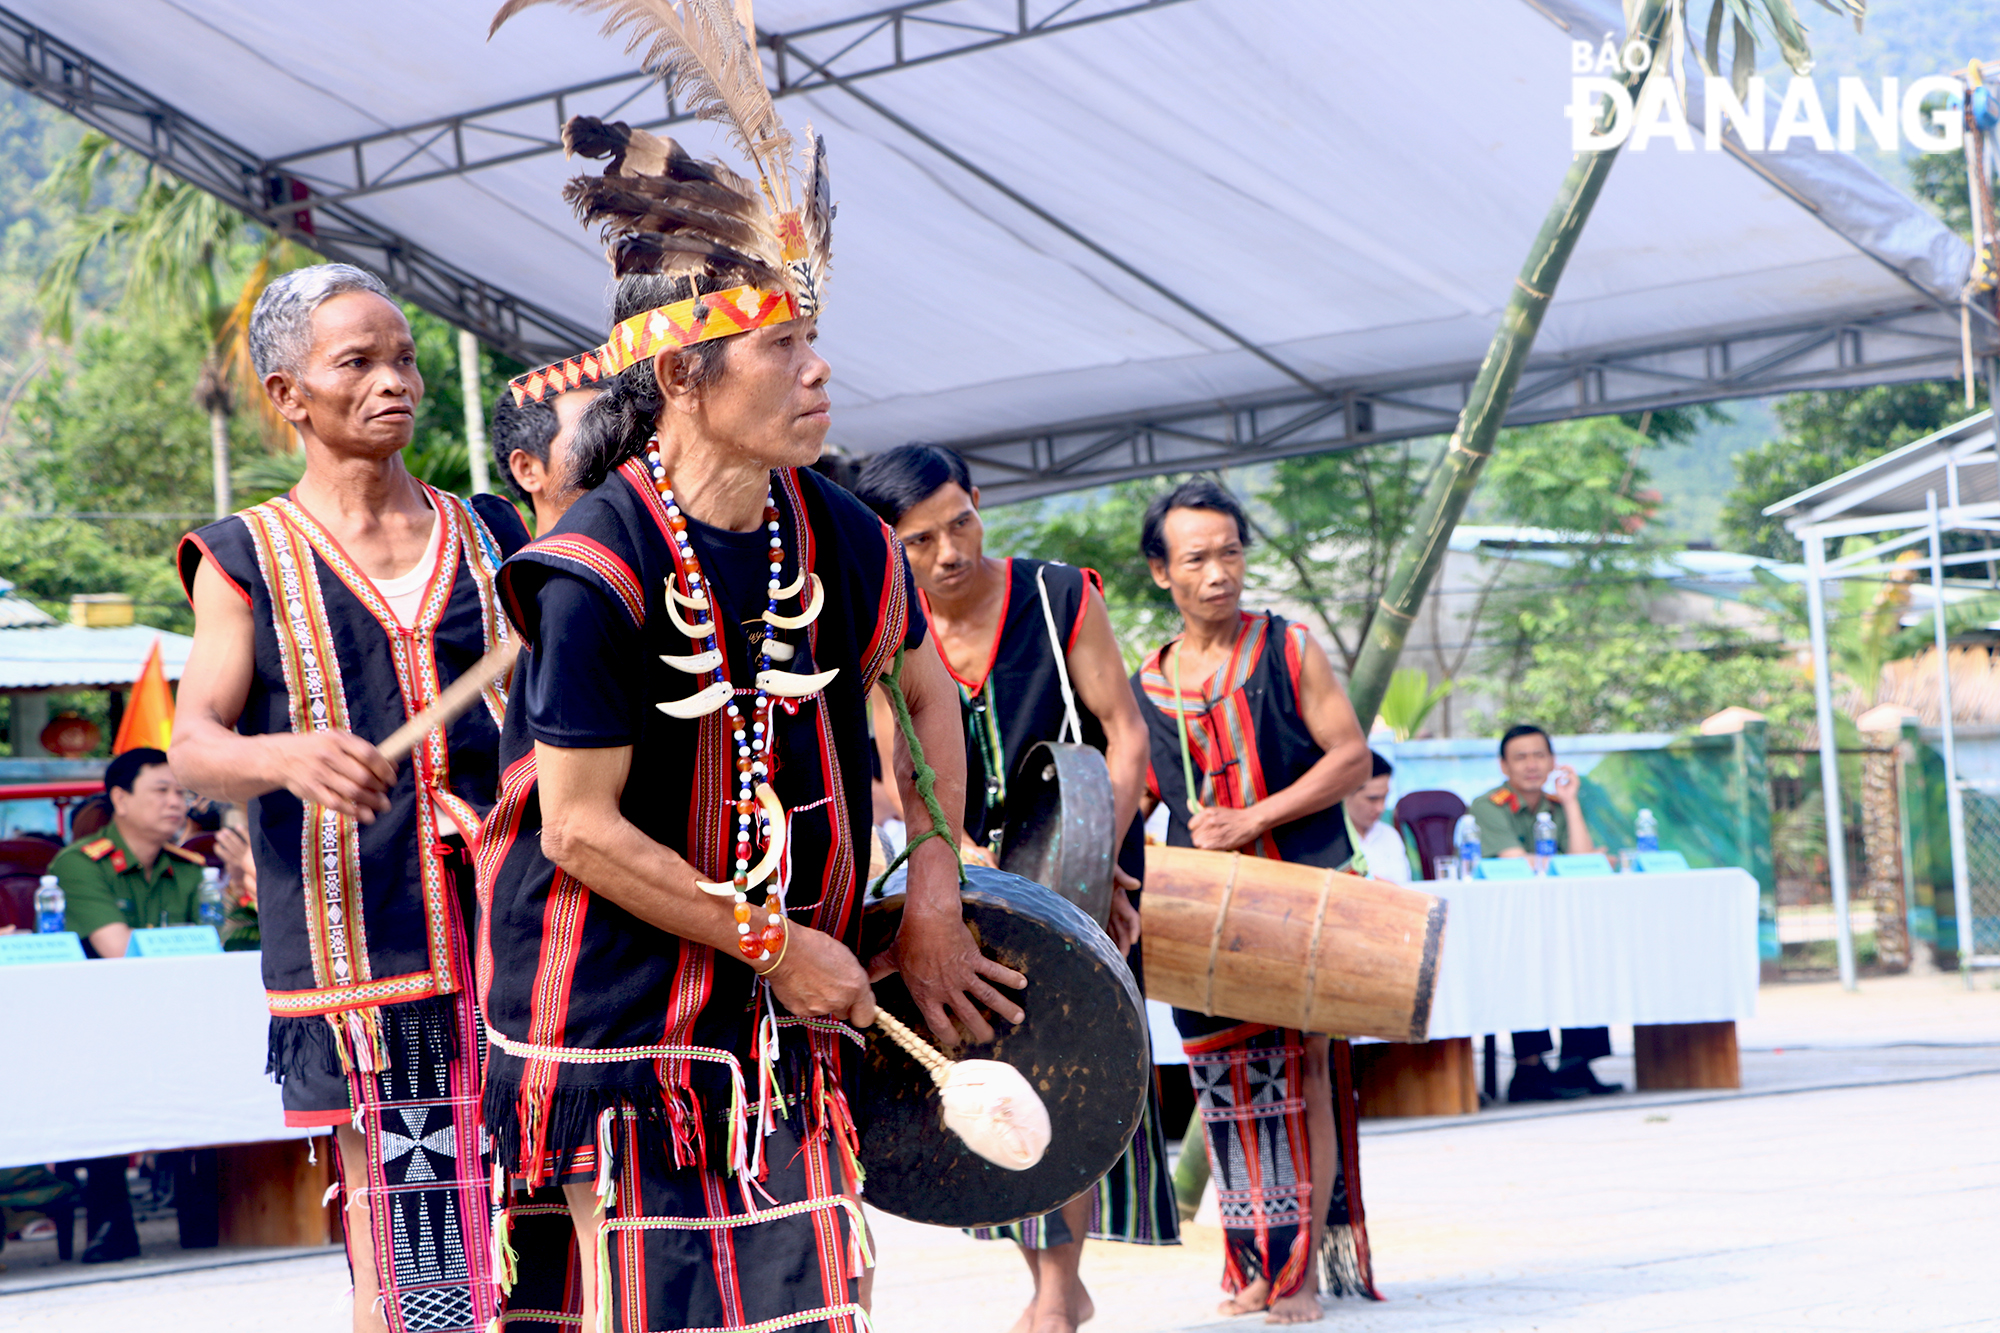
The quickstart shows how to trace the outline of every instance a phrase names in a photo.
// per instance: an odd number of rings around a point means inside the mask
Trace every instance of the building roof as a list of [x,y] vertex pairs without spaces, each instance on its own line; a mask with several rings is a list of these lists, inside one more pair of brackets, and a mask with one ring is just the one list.
[[65,624],[0,630],[0,691],[13,691],[68,688],[103,688],[129,686],[137,679],[154,641],[160,642],[165,676],[170,680],[179,680],[193,642],[190,637],[142,625],[107,628],[86,628]]
[[[1940,510],[1968,510],[1966,517],[1986,517],[1977,510],[2000,504],[2000,453],[1996,453],[1993,413],[1989,408],[1767,507],[1764,514],[1784,518],[1787,527],[1795,532],[1809,525],[1839,523],[1845,530],[1861,532],[1878,519],[1881,530],[1923,521],[1929,495],[1935,494]],[[1940,517],[1945,528],[1952,527],[1954,516],[1946,513]]]

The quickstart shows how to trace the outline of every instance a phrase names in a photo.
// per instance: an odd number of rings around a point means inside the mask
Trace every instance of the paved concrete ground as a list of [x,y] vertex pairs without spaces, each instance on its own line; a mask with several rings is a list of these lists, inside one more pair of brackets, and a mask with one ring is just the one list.
[[[1969,994],[1955,978],[1909,977],[1867,982],[1856,996],[1829,985],[1766,988],[1757,1019],[1745,1024],[1746,1094],[1710,1100],[1611,1099],[1445,1121],[1368,1123],[1363,1173],[1383,1304],[1332,1303],[1328,1323],[1357,1330],[1566,1328],[1617,1333],[1686,1328],[1935,1330],[2000,1327],[2000,1132],[2000,994],[1988,980]],[[141,1329],[338,1333],[346,1328],[344,1264],[324,1255],[0,1296],[0,1328],[95,1333]],[[1029,1292],[1025,1272],[1011,1248],[881,1217],[877,1325],[881,1333],[1004,1332]],[[1148,1250],[1092,1242],[1085,1266],[1100,1312],[1091,1333],[1223,1328],[1214,1315],[1220,1235],[1195,1225],[1183,1247]],[[1765,1080],[1753,1067],[1805,1072]]]

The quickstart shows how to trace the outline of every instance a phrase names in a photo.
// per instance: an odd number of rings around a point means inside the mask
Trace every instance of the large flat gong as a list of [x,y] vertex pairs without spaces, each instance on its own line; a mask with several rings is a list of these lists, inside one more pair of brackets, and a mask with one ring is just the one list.
[[[1026,1018],[1016,1027],[990,1016],[996,1040],[946,1052],[956,1058],[989,1058],[1014,1064],[1041,1095],[1051,1119],[1051,1146],[1041,1162],[1025,1172],[1007,1171],[974,1155],[942,1124],[939,1098],[929,1074],[880,1032],[870,1031],[859,1111],[867,1203],[898,1216],[930,1224],[966,1227],[1004,1224],[1049,1212],[1088,1189],[1118,1160],[1139,1122],[1152,1066],[1143,1003],[1127,967],[1108,937],[1075,906],[1041,885],[989,868],[971,865],[961,896],[967,922],[983,953],[1026,975],[1029,985],[1018,996]],[[902,918],[901,871],[886,897],[869,905],[864,920],[864,959],[889,946]],[[876,1002],[921,1032],[927,1030],[900,977],[892,976],[875,985]]]

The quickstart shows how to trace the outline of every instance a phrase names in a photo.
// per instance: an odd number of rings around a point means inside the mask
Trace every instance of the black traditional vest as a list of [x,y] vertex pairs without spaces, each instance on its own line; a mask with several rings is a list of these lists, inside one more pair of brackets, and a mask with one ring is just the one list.
[[[1008,572],[1001,615],[983,672],[970,679],[951,672],[959,687],[966,733],[966,778],[965,833],[983,845],[1004,825],[1006,787],[1025,752],[1037,743],[1065,738],[1066,715],[1057,653],[1068,654],[1081,623],[1088,583],[1097,575],[1062,563],[1016,558],[1006,561]],[[1102,751],[1105,743],[1102,728],[1087,709],[1077,708],[1082,742]]]
[[[1221,671],[1209,681],[1183,681],[1189,759],[1201,800],[1226,808],[1245,808],[1298,780],[1324,753],[1306,725],[1299,708],[1299,680],[1306,630],[1267,611],[1262,617],[1243,614],[1235,650]],[[1161,667],[1171,641],[1149,657],[1131,679],[1152,740],[1148,788],[1169,810],[1168,844],[1192,847],[1175,682]],[[1280,860],[1337,869],[1352,859],[1343,811],[1338,804],[1271,830],[1244,851]]]
[[[383,1006],[428,1001],[466,988],[472,971],[454,941],[463,924],[433,813],[471,842],[496,793],[499,727],[507,699],[498,684],[446,730],[434,732],[399,769],[388,809],[365,826],[278,788],[249,805],[251,843],[258,872],[262,967],[272,1016],[272,1071],[289,1075],[357,1055],[353,1045],[379,1032],[374,1015]],[[237,729],[243,736],[340,729],[379,743],[511,632],[496,600],[494,581],[506,551],[463,499],[424,487],[443,530],[437,568],[412,626],[403,627],[375,586],[319,522],[285,496],[208,525],[183,539],[177,554],[180,577],[191,594],[198,564],[207,558],[252,609],[254,673]]]

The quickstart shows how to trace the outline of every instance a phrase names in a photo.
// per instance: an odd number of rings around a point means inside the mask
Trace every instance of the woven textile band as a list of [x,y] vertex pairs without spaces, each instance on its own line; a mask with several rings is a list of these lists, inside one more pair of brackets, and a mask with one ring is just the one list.
[[741,286],[720,291],[705,293],[633,316],[616,325],[606,343],[590,352],[534,371],[510,382],[517,406],[607,379],[660,352],[798,319],[798,300],[792,293]]

